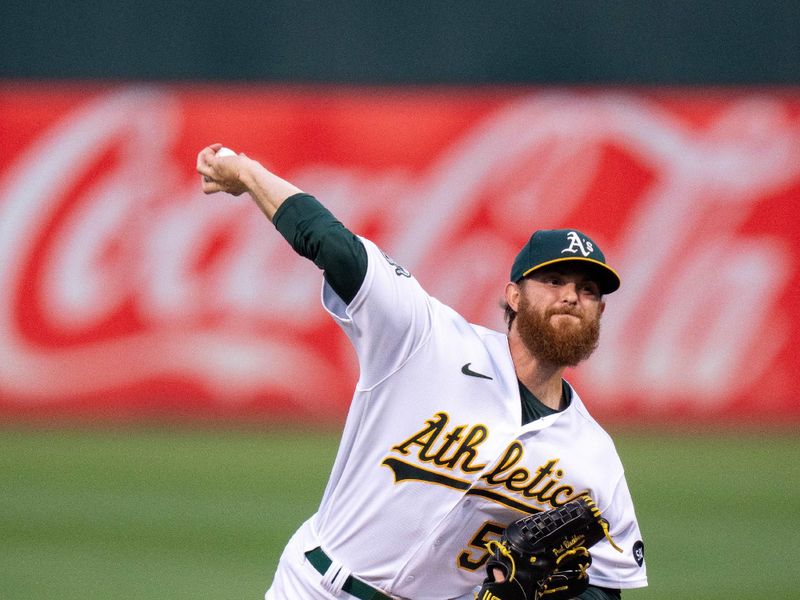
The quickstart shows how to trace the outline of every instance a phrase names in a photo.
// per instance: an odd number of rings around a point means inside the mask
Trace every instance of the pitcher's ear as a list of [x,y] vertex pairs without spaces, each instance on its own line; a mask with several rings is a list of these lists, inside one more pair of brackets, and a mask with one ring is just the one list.
[[520,286],[518,283],[508,282],[505,288],[505,302],[514,312],[518,312],[519,302],[521,291]]

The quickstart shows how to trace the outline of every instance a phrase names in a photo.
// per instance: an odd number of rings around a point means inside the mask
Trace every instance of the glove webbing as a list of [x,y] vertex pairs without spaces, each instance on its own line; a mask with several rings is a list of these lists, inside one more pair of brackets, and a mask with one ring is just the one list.
[[[485,546],[490,554],[493,552],[493,548],[496,548],[498,552],[508,560],[510,564],[510,572],[507,578],[509,581],[513,581],[516,573],[516,566],[513,554],[504,544],[497,540],[490,540]],[[531,561],[535,561],[535,557],[532,557]]]

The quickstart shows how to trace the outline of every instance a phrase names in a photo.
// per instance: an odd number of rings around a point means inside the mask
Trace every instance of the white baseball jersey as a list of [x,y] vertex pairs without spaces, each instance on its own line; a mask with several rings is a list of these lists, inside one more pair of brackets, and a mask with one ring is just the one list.
[[[428,295],[410,274],[387,257],[372,243],[363,239],[369,257],[366,277],[357,295],[348,306],[325,284],[322,303],[350,338],[358,356],[360,374],[335,462],[318,512],[302,526],[285,552],[268,598],[335,598],[320,586],[321,575],[303,561],[303,552],[318,546],[356,576],[395,598],[442,600],[468,595],[485,577],[486,541],[497,539],[508,522],[530,513],[550,509],[588,491],[610,524],[610,535],[625,552],[619,553],[604,539],[591,549],[590,584],[611,588],[633,588],[647,585],[641,537],[621,463],[611,439],[592,418],[573,389],[571,404],[563,411],[522,426],[520,390],[506,335],[469,323],[456,312]],[[292,569],[304,583],[288,583]]]

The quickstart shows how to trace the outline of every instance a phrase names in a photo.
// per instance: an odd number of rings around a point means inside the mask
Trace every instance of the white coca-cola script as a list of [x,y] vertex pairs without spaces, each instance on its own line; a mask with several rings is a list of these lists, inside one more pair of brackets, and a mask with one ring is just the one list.
[[[754,93],[730,94],[703,123],[688,119],[656,97],[630,92],[532,91],[498,103],[438,152],[426,157],[424,170],[399,163],[379,169],[339,160],[311,160],[279,174],[316,195],[353,231],[366,232],[433,294],[478,323],[503,329],[499,300],[515,253],[536,227],[576,226],[590,233],[622,276],[623,287],[607,299],[599,351],[569,377],[587,388],[588,402],[611,415],[622,408],[647,415],[672,410],[716,414],[738,404],[763,408],[766,397],[747,404],[767,380],[781,379],[784,388],[800,391],[786,352],[799,307],[785,302],[797,270],[797,226],[762,217],[792,201],[800,179],[800,124],[783,97]],[[299,410],[338,411],[346,406],[357,368],[345,337],[337,331],[319,305],[321,277],[314,265],[296,256],[246,197],[203,196],[193,172],[195,148],[174,149],[183,124],[182,91],[163,86],[114,88],[76,105],[15,153],[5,148],[0,183],[0,394],[5,406],[59,405],[80,399],[105,397],[113,404],[116,392],[127,390],[192,390],[225,408],[282,397]],[[271,150],[267,141],[262,148],[236,148],[268,158]]]

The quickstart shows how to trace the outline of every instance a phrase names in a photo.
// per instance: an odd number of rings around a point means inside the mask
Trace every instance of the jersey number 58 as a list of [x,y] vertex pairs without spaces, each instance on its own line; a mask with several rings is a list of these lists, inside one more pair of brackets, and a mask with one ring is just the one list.
[[474,571],[484,566],[489,557],[489,551],[485,545],[490,541],[499,539],[505,527],[497,523],[488,521],[479,529],[469,543],[469,547],[464,549],[459,555],[457,560],[459,567],[472,571]]

